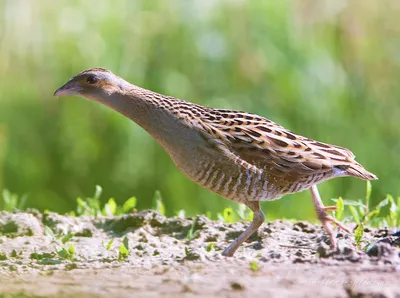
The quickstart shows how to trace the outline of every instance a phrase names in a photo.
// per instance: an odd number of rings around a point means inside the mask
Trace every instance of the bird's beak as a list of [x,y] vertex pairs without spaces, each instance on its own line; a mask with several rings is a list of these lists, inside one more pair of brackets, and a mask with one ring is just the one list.
[[82,91],[82,88],[78,82],[69,82],[59,88],[54,92],[54,96],[59,97],[69,95],[75,95],[79,94],[80,91]]

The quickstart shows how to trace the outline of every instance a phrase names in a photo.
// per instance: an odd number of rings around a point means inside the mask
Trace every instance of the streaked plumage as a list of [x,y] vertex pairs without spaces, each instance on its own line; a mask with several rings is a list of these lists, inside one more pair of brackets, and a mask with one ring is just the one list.
[[[377,177],[370,173],[355,161],[353,153],[345,148],[323,143],[297,135],[277,124],[261,116],[239,111],[208,108],[154,92],[132,85],[104,69],[91,69],[78,74],[65,85],[56,91],[56,95],[75,94],[98,101],[116,110],[136,122],[149,132],[167,151],[179,169],[194,181],[228,199],[247,204],[256,214],[250,227],[232,244],[224,251],[224,255],[232,255],[242,242],[246,240],[265,220],[258,201],[278,199],[283,195],[311,188],[317,214],[326,228],[334,247],[335,240],[327,222],[332,221],[344,229],[349,231],[338,222],[327,215],[325,211],[333,209],[324,207],[320,199],[315,185],[328,179],[344,176],[351,176],[371,181]],[[95,77],[96,83],[88,82]]]

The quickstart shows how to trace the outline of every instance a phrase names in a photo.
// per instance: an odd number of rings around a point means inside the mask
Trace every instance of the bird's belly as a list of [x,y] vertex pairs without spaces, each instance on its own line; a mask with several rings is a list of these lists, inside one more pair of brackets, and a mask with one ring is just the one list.
[[268,175],[262,172],[258,174],[244,168],[240,165],[234,163],[230,160],[222,160],[211,153],[204,152],[204,150],[200,150],[195,152],[189,157],[182,159],[171,156],[178,168],[189,178],[203,187],[210,190],[227,199],[239,202],[269,200],[278,199],[281,195],[278,190],[274,185],[269,183]]

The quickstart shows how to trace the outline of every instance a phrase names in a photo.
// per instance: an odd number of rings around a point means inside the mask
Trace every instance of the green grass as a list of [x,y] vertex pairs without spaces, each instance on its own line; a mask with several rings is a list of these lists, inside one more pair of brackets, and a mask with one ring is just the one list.
[[372,207],[370,205],[370,200],[372,188],[371,183],[368,181],[365,201],[361,200],[356,201],[348,200],[344,200],[340,197],[332,200],[336,202],[337,209],[335,215],[338,220],[342,220],[343,214],[344,213],[348,215],[343,221],[351,221],[363,226],[368,225],[374,227],[381,227],[379,228],[387,227],[391,228],[400,226],[400,197],[394,199],[392,195],[388,194],[385,199],[381,200],[376,206]]
[[[197,1],[175,0],[168,1],[122,0],[98,2],[93,0],[57,1],[45,0],[21,4],[17,1],[0,1],[0,188],[19,194],[29,194],[24,206],[65,212],[75,209],[77,196],[89,196],[96,185],[103,185],[104,191],[100,199],[102,207],[113,196],[105,212],[113,213],[115,206],[122,206],[127,197],[137,196],[136,209],[152,208],[155,190],[162,192],[165,212],[169,216],[182,209],[190,216],[210,211],[213,217],[226,208],[236,209],[236,204],[225,200],[196,185],[179,172],[164,151],[139,127],[112,111],[95,103],[76,98],[57,99],[52,96],[54,90],[82,69],[97,66],[107,67],[128,80],[143,87],[208,106],[244,110],[265,116],[302,135],[349,148],[357,155],[357,159],[381,179],[374,183],[370,205],[375,206],[389,193],[400,194],[399,124],[400,112],[399,58],[399,8],[389,0],[377,1],[371,0],[344,3],[297,1]],[[300,193],[277,201],[263,204],[268,219],[282,218],[315,219],[309,193]],[[320,190],[325,202],[340,195],[352,201],[362,198],[364,182],[348,178],[331,181],[321,185]],[[15,205],[12,201],[5,209],[12,209]],[[81,206],[81,212],[87,212],[87,206]],[[99,215],[104,211],[94,208]]]
[[118,261],[122,262],[123,261],[127,258],[129,257],[129,241],[127,237],[124,237],[122,242],[119,247],[118,256]]

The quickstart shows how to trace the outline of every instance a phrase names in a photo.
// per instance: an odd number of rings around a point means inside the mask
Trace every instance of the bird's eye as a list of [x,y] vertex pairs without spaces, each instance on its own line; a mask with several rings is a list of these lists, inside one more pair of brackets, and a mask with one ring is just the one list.
[[98,81],[96,77],[92,75],[87,78],[87,83],[92,84],[94,84]]

